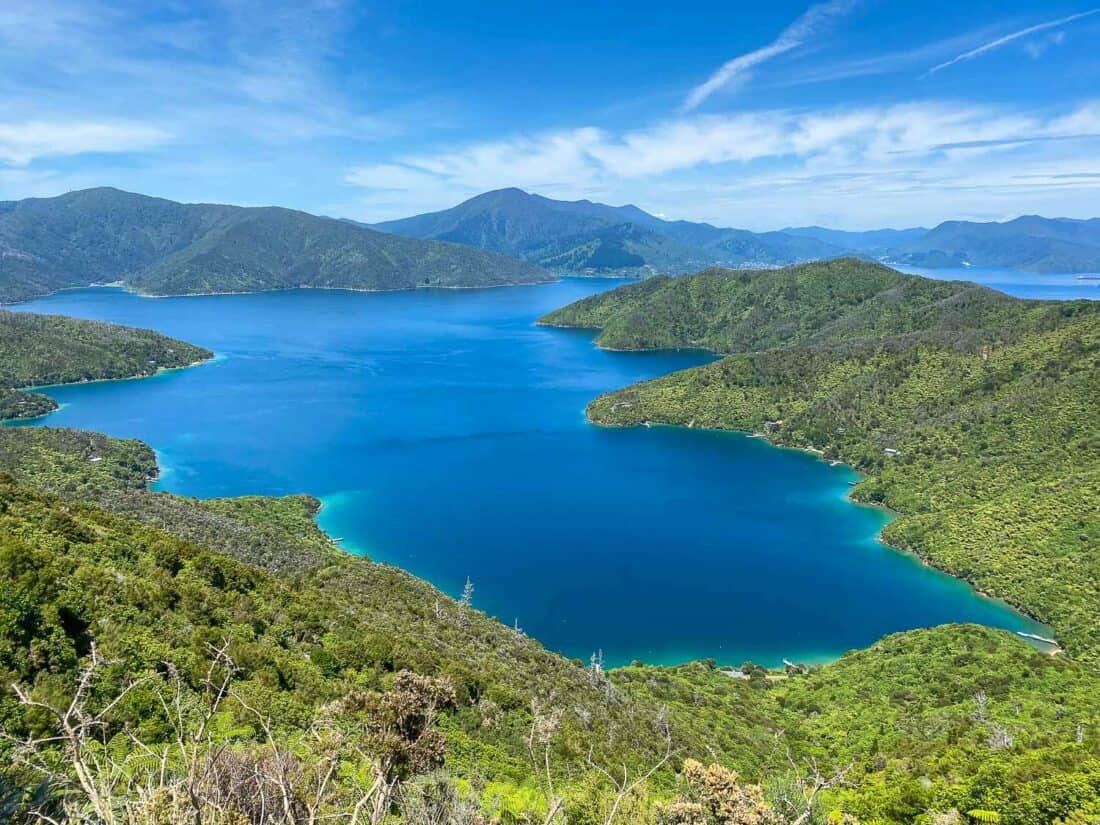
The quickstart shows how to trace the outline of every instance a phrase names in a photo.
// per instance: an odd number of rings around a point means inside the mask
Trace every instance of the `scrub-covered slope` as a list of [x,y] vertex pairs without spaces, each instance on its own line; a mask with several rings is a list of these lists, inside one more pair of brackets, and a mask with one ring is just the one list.
[[[615,822],[651,822],[658,804],[677,793],[672,771],[686,758],[720,762],[765,785],[767,799],[779,808],[814,767],[825,777],[845,770],[846,781],[820,795],[815,822],[832,809],[858,813],[867,821],[908,824],[916,814],[978,808],[999,810],[1006,825],[1032,825],[1083,808],[1100,790],[1100,680],[1078,662],[1042,654],[1004,632],[962,625],[896,635],[807,674],[786,676],[746,667],[747,679],[733,678],[706,662],[672,669],[634,666],[605,675],[564,659],[399,570],[340,554],[312,522],[309,498],[197,501],[144,490],[155,464],[146,446],[76,431],[0,428],[0,678],[27,685],[38,698],[68,697],[78,664],[87,662],[92,640],[119,675],[163,674],[165,661],[178,665],[191,689],[201,689],[210,649],[228,639],[239,666],[233,695],[262,710],[280,742],[293,743],[299,765],[324,764],[326,740],[303,735],[348,693],[390,686],[401,668],[447,678],[457,702],[441,719],[449,774],[438,781],[491,815],[545,819],[546,808],[527,749],[549,743],[548,758],[569,822],[605,821],[618,790],[597,766],[638,777],[662,757],[667,722],[675,757],[636,789]],[[140,692],[111,716],[108,735],[128,729],[155,749],[169,735],[149,693]],[[250,716],[238,712],[218,748],[245,758],[260,734]],[[21,738],[42,724],[8,693],[0,699],[0,728]],[[126,753],[126,735],[111,744],[116,754]]]

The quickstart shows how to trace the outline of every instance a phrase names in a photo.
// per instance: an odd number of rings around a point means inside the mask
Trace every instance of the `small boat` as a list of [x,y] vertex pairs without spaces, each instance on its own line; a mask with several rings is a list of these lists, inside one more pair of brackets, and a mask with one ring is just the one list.
[[1054,646],[1059,646],[1056,640],[1032,633],[1020,631],[1016,631],[1016,634],[1021,637],[1037,641]]

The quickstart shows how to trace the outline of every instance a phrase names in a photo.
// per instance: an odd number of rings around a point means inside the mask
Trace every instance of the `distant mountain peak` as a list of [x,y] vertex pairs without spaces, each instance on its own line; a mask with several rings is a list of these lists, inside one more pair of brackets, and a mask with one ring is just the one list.
[[518,256],[560,272],[638,275],[659,271],[676,274],[693,271],[716,263],[736,266],[748,264],[777,265],[834,256],[845,250],[812,239],[773,234],[762,235],[685,221],[665,221],[632,204],[612,206],[585,199],[566,201],[552,199],[513,187],[487,192],[467,200],[450,209],[377,224],[378,229],[406,236],[451,241]]

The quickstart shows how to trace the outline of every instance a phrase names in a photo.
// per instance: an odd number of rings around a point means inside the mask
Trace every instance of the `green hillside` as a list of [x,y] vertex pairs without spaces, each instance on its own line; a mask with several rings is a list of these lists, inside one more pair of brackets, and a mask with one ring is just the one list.
[[685,278],[655,278],[589,297],[547,315],[539,321],[546,325],[600,329],[596,342],[607,349],[703,348],[725,353],[767,349],[800,344],[853,343],[863,339],[906,334],[954,338],[967,347],[987,334],[999,335],[1010,329],[1009,319],[1041,324],[1051,309],[1043,302],[1023,302],[973,283],[938,281],[903,274],[885,266],[846,258],[776,270],[738,271],[716,268]]
[[214,357],[210,351],[151,331],[103,323],[54,316],[0,311],[0,420],[12,418],[32,418],[46,414],[56,408],[56,403],[41,394],[16,392],[16,388],[96,380],[141,377],[151,375],[160,370],[187,366]]
[[251,208],[206,204],[183,204],[107,188],[76,191],[54,198],[0,203],[0,301],[24,300],[62,288],[117,281],[149,295],[243,292],[304,287],[385,290],[436,287],[487,286],[548,281],[552,277],[532,264],[458,245],[404,238],[337,220],[281,208]]
[[750,275],[712,271],[674,282],[632,286],[551,314],[545,321],[603,328],[597,341],[611,346],[706,346],[733,354],[713,364],[677,373],[595,399],[587,412],[595,422],[618,425],[652,422],[757,432],[782,445],[814,448],[857,467],[868,477],[852,491],[857,500],[886,504],[901,515],[886,528],[884,539],[1016,605],[1050,625],[1071,655],[1094,663],[1100,655],[1100,427],[1100,306],[1090,302],[1023,302],[973,285],[926,280],[851,260]]
[[[675,770],[691,758],[737,770],[745,783],[761,783],[776,823],[795,821],[782,813],[803,796],[798,777],[845,775],[845,781],[817,797],[811,822],[823,823],[832,809],[859,815],[864,822],[906,823],[934,811],[996,809],[1007,824],[1046,822],[1087,806],[1100,792],[1100,677],[1077,662],[1044,654],[1000,631],[962,625],[900,634],[806,674],[788,676],[743,666],[750,678],[733,678],[706,661],[673,669],[632,666],[606,675],[569,661],[402,571],[342,554],[311,521],[316,502],[305,496],[198,501],[145,490],[155,460],[145,445],[65,429],[0,429],[0,678],[25,684],[40,701],[68,702],[79,664],[88,662],[91,641],[110,665],[96,687],[107,698],[125,676],[151,678],[111,713],[103,735],[121,755],[134,747],[167,748],[174,728],[156,707],[166,661],[180,672],[184,689],[199,702],[211,651],[225,640],[240,671],[211,748],[228,749],[240,758],[264,753],[264,735],[247,708],[263,708],[267,723],[305,765],[325,765],[326,748],[307,733],[350,693],[399,689],[402,669],[448,680],[455,702],[437,722],[445,743],[442,805],[457,806],[461,798],[492,816],[544,818],[547,806],[529,748],[531,725],[544,732],[534,742],[540,760],[544,740],[563,822],[603,822],[618,795],[614,770],[638,779],[656,764],[661,767],[632,791],[614,821],[650,822],[682,789]],[[0,727],[19,738],[51,729],[45,717],[26,713],[11,693],[0,699]],[[341,774],[328,790],[327,803],[346,814],[355,798],[353,776]],[[673,759],[661,764],[665,724],[672,738]],[[339,724],[370,725],[370,717],[350,716]],[[405,794],[424,788],[411,775]],[[0,755],[21,753],[6,741]]]

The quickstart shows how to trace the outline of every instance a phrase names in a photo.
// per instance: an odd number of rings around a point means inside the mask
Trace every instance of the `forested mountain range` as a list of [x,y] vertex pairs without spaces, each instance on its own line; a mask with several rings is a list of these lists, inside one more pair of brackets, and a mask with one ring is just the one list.
[[924,267],[994,266],[1041,272],[1100,272],[1100,219],[1081,221],[1027,217],[1004,223],[947,222],[934,228],[886,229],[857,232],[828,229],[814,226],[759,233],[686,221],[666,221],[632,205],[615,207],[589,201],[559,201],[511,188],[484,193],[446,210],[376,224],[376,228],[405,236],[445,240],[510,254],[564,274],[645,275],[655,273],[678,275],[715,265],[735,267],[776,266],[853,254]]
[[118,281],[144,294],[157,295],[243,292],[301,287],[384,290],[426,287],[472,287],[551,281],[552,275],[529,263],[459,245],[404,238],[341,221],[277,207],[243,207],[209,204],[183,204],[106,187],[73,192],[53,198],[0,202],[0,301],[23,300],[63,288]]
[[910,241],[891,250],[890,256],[897,262],[929,267],[955,267],[967,265],[1002,267],[1037,272],[1100,273],[1100,217],[1089,220],[1051,219],[1035,216],[1025,216],[1002,223],[982,223],[951,221],[941,224],[922,237]]
[[376,228],[401,235],[451,241],[511,254],[561,273],[591,272],[638,275],[656,272],[679,275],[719,261],[734,265],[745,263],[778,264],[840,255],[845,250],[817,240],[778,232],[758,234],[742,230],[717,228],[708,224],[662,220],[634,206],[613,207],[585,200],[571,202],[559,201],[511,188],[484,193],[448,210],[377,224]]

